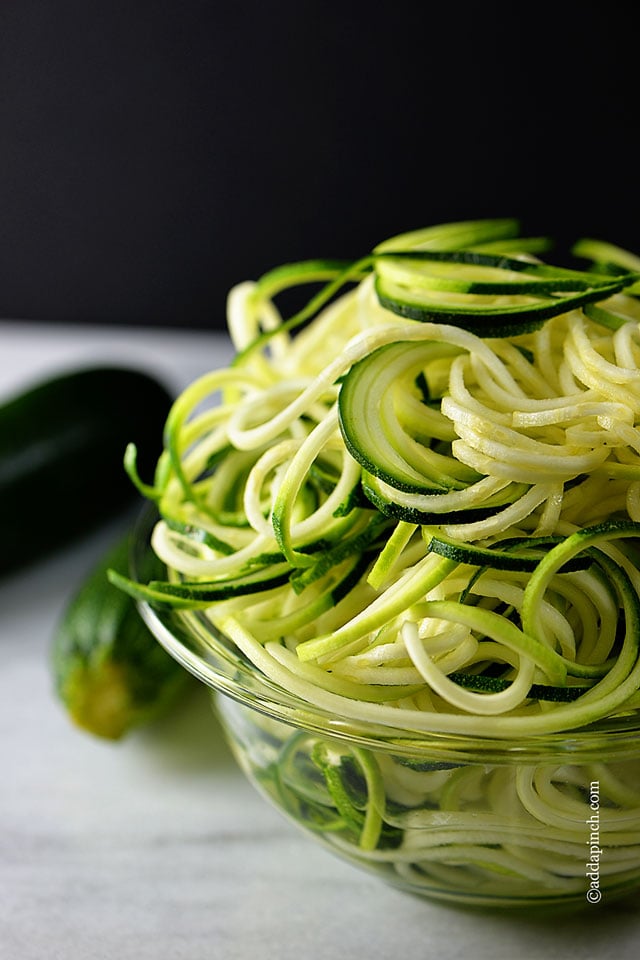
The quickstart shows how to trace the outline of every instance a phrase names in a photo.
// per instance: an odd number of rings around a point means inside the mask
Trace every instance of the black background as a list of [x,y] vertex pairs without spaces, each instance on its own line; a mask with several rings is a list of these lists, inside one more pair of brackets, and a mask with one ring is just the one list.
[[566,27],[561,9],[519,4],[342,3],[123,2],[4,0],[0,7],[0,317],[222,328],[227,288],[282,262],[314,256],[357,257],[388,235],[437,222],[488,216],[518,216],[529,233],[552,233],[563,239],[593,234],[640,251],[637,161],[636,11],[610,15],[577,4]]

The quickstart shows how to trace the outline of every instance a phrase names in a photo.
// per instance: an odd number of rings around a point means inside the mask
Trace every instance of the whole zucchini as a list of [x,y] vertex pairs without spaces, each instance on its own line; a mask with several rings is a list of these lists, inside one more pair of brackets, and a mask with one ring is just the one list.
[[164,386],[145,373],[118,367],[96,367],[65,373],[37,385],[0,406],[0,529],[1,533],[0,574],[9,572],[58,548],[123,509],[139,495],[121,466],[128,441],[137,444],[141,471],[152,469],[161,450],[162,428],[172,400]]
[[102,738],[119,739],[132,728],[150,721],[165,712],[193,678],[160,646],[141,619],[134,601],[108,581],[106,573],[109,568],[128,572],[128,535],[112,547],[82,584],[67,606],[54,634],[52,660],[56,690],[71,719],[80,727]]

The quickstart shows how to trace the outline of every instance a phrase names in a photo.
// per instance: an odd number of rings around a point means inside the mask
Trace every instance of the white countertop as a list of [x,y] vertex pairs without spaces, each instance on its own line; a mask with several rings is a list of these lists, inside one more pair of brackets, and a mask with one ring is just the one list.
[[[118,744],[104,743],[72,727],[53,693],[48,657],[53,628],[71,592],[127,520],[123,519],[48,561],[0,582],[0,753],[5,773],[0,782],[0,960],[342,960],[349,957],[493,960],[626,960],[639,954],[640,922],[637,900],[590,908],[575,917],[534,919],[458,910],[407,895],[365,875],[315,845],[258,796],[234,764],[203,690],[174,715]],[[124,361],[158,372],[177,390],[201,372],[226,362],[231,351],[221,335],[112,328],[59,327],[0,321],[0,400],[41,376],[87,362]]]

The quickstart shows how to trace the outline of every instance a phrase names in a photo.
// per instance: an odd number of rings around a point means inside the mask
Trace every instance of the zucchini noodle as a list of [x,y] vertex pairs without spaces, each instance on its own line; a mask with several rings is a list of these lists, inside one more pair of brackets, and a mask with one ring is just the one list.
[[[431,228],[390,239],[353,264],[329,260],[287,265],[231,290],[227,324],[238,355],[229,368],[205,374],[178,398],[167,421],[164,452],[152,485],[138,483],[159,509],[151,546],[167,569],[167,578],[142,585],[113,574],[114,582],[151,605],[174,607],[209,624],[271,680],[314,706],[389,727],[505,738],[567,731],[637,711],[640,682],[638,540],[640,533],[640,306],[636,260],[622,251],[615,269],[594,259],[583,271],[543,262],[534,255],[541,242],[518,237],[512,221],[475,221]],[[295,317],[283,318],[277,300],[285,288],[320,282],[326,284]]]

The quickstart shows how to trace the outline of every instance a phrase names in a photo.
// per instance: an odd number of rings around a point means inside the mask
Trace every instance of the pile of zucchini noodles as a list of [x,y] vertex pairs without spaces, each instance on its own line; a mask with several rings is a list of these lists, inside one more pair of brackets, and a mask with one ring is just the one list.
[[[177,398],[166,424],[165,448],[151,484],[137,476],[134,448],[127,449],[126,466],[135,483],[160,511],[151,546],[168,570],[166,580],[141,584],[111,573],[114,583],[155,607],[198,611],[272,681],[304,700],[339,716],[403,729],[506,738],[553,733],[636,712],[640,706],[640,430],[640,259],[610,244],[583,240],[572,251],[589,269],[570,269],[548,263],[546,240],[519,236],[514,220],[486,220],[441,225],[393,238],[357,262],[313,261],[276,268],[256,282],[239,283],[228,295],[228,328],[238,354],[229,367],[204,374]],[[317,292],[287,321],[276,306],[282,291],[305,284]]]

